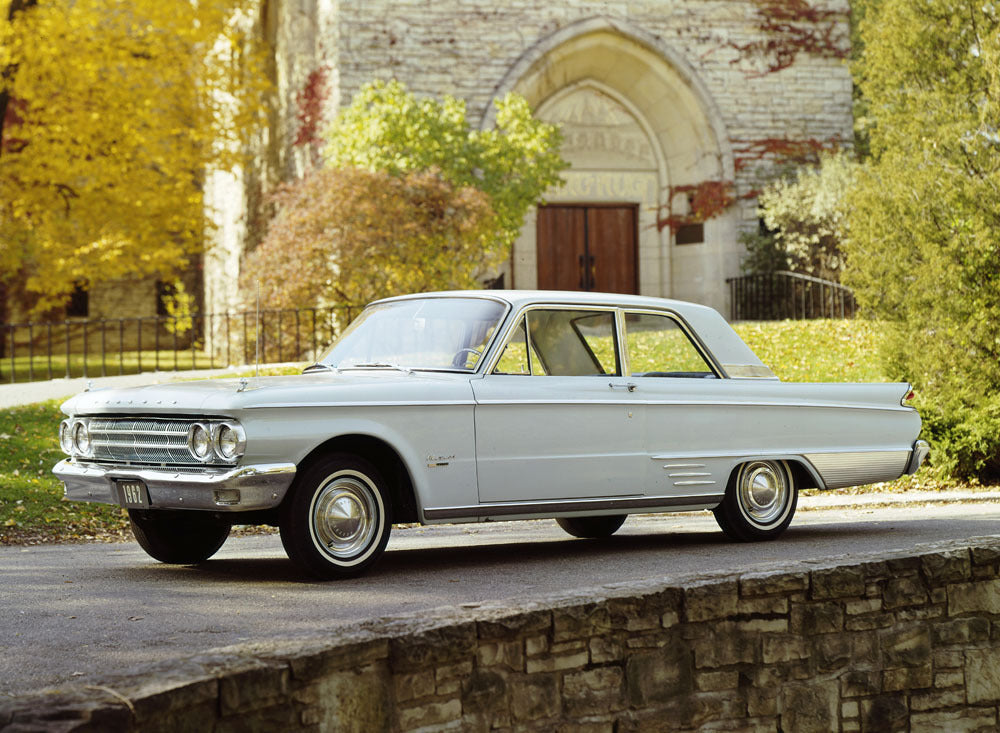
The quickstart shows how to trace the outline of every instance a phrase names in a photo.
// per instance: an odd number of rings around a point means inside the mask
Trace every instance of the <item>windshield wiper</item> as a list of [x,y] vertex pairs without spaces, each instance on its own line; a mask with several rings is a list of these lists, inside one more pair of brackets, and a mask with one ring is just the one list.
[[303,368],[302,372],[303,374],[314,371],[329,371],[338,372],[338,369],[332,365],[320,362],[316,362]]

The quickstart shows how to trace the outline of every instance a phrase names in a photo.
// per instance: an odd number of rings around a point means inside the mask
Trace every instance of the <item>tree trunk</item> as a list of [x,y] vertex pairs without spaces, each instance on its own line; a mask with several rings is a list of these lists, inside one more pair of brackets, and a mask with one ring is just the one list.
[[10,311],[9,306],[9,289],[6,283],[0,281],[0,360],[7,356],[7,347],[9,339],[9,335],[7,329],[3,327],[6,326],[10,320],[9,315]]

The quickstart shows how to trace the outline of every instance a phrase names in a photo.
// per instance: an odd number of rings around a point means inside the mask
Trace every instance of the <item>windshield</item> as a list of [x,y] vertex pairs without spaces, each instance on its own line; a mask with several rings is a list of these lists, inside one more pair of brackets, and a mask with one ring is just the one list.
[[479,298],[424,298],[382,303],[368,306],[345,331],[320,361],[340,369],[389,368],[474,371],[507,308],[505,304],[492,300]]

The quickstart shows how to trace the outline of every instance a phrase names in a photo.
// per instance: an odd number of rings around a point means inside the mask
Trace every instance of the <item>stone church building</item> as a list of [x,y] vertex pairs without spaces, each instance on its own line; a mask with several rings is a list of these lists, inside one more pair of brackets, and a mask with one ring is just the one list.
[[220,227],[205,259],[205,309],[221,311],[236,302],[235,275],[249,236],[247,223],[264,183],[301,174],[314,151],[295,145],[299,97],[312,75],[321,68],[326,79],[325,114],[328,120],[368,80],[396,78],[418,95],[452,95],[466,100],[471,123],[485,129],[493,123],[491,100],[512,90],[526,97],[539,118],[562,125],[565,186],[549,192],[544,205],[530,212],[503,275],[504,287],[607,290],[683,299],[708,304],[728,313],[726,278],[741,274],[741,232],[758,227],[755,192],[778,167],[852,142],[852,83],[846,61],[849,44],[849,8],[843,0],[693,0],[269,0],[261,28],[273,51],[278,103],[261,144],[261,169],[211,177],[207,193]]

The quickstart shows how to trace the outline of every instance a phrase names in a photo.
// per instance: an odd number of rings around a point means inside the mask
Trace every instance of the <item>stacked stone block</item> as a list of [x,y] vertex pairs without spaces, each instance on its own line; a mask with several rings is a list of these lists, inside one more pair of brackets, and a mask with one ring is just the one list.
[[520,607],[497,604],[371,624],[324,638],[248,646],[106,681],[100,684],[0,704],[0,730],[35,730],[57,721],[60,729],[175,730],[213,727],[218,730],[496,731],[509,730],[618,732],[672,730],[817,731],[993,731],[1000,723],[1000,541],[993,537],[965,544],[938,545],[919,551],[824,565],[801,564],[735,576],[697,577],[682,583],[625,584]]
[[[438,96],[448,93],[467,101],[471,120],[483,118],[506,75],[522,54],[546,37],[574,23],[597,17],[632,24],[679,52],[706,85],[723,118],[736,156],[746,156],[736,174],[737,191],[741,196],[759,185],[757,166],[770,160],[755,161],[756,153],[743,154],[739,151],[765,140],[815,141],[827,145],[850,145],[853,137],[852,82],[845,58],[801,52],[789,67],[770,73],[772,58],[739,48],[774,41],[773,36],[759,29],[760,20],[768,5],[744,0],[711,0],[707,2],[644,0],[622,3],[587,0],[553,3],[546,0],[528,0],[491,6],[465,0],[426,2],[399,2],[395,0],[367,0],[363,3],[340,1],[330,23],[317,6],[315,25],[337,26],[336,43],[315,64],[328,63],[338,70],[338,83],[330,101],[344,105],[363,84],[375,78],[401,79],[417,93]],[[848,4],[842,0],[810,4],[841,13],[839,20],[828,20],[844,54],[849,47]],[[293,64],[298,57],[297,37],[291,37],[288,47],[279,46],[279,62]],[[302,84],[307,69],[299,69],[299,75],[289,74],[291,85]],[[303,42],[307,54],[313,48]]]

